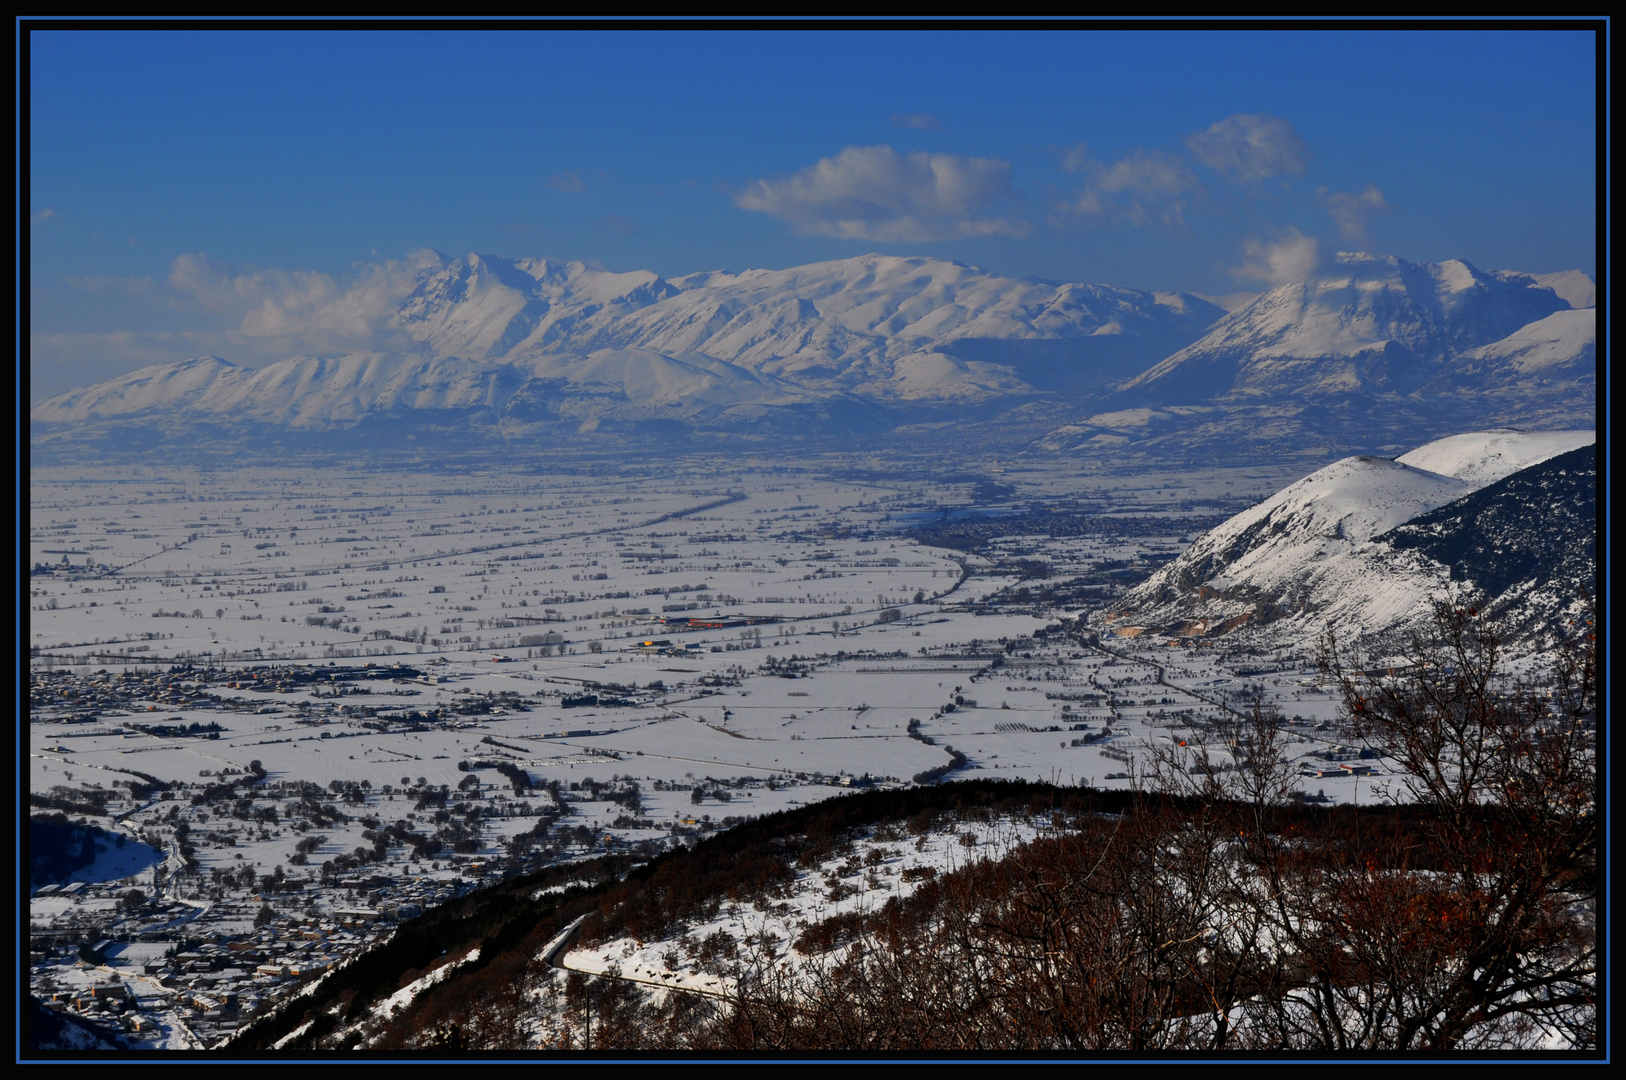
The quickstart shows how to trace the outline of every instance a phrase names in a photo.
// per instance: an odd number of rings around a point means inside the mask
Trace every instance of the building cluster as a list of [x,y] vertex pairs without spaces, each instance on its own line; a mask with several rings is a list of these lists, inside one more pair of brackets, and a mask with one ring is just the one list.
[[[324,906],[317,886],[307,886],[309,908],[298,912],[299,896],[254,894],[240,899],[210,904],[160,899],[131,908],[117,903],[129,883],[46,885],[35,891],[37,898],[71,895],[83,903],[69,916],[32,929],[30,958],[31,992],[45,1007],[66,1012],[98,1029],[121,1031],[126,1042],[162,1044],[173,1039],[200,1046],[214,1046],[254,1015],[392,931],[395,925],[470,889],[472,883],[427,878],[375,890],[359,879],[346,880]],[[265,902],[274,898],[280,909],[273,911]]]

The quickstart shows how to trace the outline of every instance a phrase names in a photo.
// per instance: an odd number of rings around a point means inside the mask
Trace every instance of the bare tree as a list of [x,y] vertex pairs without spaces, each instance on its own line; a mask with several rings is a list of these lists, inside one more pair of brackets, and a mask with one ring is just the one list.
[[1511,679],[1502,673],[1502,636],[1475,606],[1439,603],[1428,634],[1416,636],[1399,665],[1364,671],[1347,659],[1329,635],[1322,662],[1340,688],[1346,713],[1356,733],[1381,747],[1400,769],[1392,799],[1416,807],[1414,849],[1359,863],[1346,857],[1333,883],[1327,926],[1341,926],[1323,955],[1344,957],[1343,979],[1364,984],[1359,1009],[1348,994],[1339,1009],[1323,1008],[1315,1022],[1329,1032],[1356,1022],[1363,1045],[1432,1049],[1524,1046],[1556,1038],[1581,1047],[1595,1043],[1597,782],[1593,728],[1596,718],[1596,655],[1592,619],[1583,616],[1543,680]]

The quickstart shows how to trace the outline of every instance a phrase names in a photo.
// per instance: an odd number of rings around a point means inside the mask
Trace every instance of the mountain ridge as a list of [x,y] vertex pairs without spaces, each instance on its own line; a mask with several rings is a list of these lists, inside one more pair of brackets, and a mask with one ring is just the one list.
[[1186,404],[1202,399],[1272,395],[1308,398],[1348,392],[1411,392],[1429,381],[1447,359],[1504,339],[1524,326],[1570,308],[1568,302],[1527,276],[1520,285],[1501,275],[1485,274],[1462,259],[1433,264],[1413,264],[1392,256],[1340,253],[1327,273],[1280,285],[1219,320],[1204,336],[1123,385],[1121,394],[1140,394],[1143,403]]
[[[1263,440],[1287,444],[1332,434],[1339,445],[1382,447],[1404,437],[1496,423],[1560,424],[1584,411],[1595,388],[1595,313],[1575,310],[1533,275],[1481,272],[1460,259],[1429,265],[1350,254],[1334,273],[1279,287],[1230,312],[1194,295],[1007,277],[948,260],[873,254],[778,270],[708,271],[667,279],[649,271],[610,272],[576,262],[432,253],[388,325],[413,343],[403,350],[293,356],[254,369],[208,356],[155,366],[36,402],[29,413],[36,441],[59,444],[137,424],[178,437],[199,424],[299,433],[338,432],[371,419],[442,431],[449,420],[475,440],[540,439],[551,445],[632,432],[829,435],[895,429],[928,419],[977,426],[983,440],[1022,439],[1045,451],[1123,446],[1152,453]],[[1057,429],[1067,410],[1084,401],[1107,411]],[[1571,294],[1581,287],[1572,275],[1553,275]]]

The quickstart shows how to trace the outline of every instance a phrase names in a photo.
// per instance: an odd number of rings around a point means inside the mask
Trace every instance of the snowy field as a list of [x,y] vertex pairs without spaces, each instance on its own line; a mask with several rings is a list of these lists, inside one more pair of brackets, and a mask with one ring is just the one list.
[[[900,535],[899,523],[965,501],[964,485],[879,485],[746,473],[700,482],[691,478],[349,476],[314,472],[216,475],[139,473],[96,480],[44,472],[33,477],[33,563],[75,569],[33,577],[30,624],[34,674],[153,673],[188,664],[217,672],[212,680],[179,674],[64,731],[48,722],[89,710],[36,708],[31,746],[35,790],[121,766],[173,781],[263,764],[270,781],[458,784],[458,765],[491,735],[524,747],[510,753],[540,781],[620,772],[647,782],[811,774],[907,778],[944,763],[944,752],[907,736],[908,724],[970,756],[970,767],[1080,783],[1110,771],[1084,766],[1048,728],[1117,722],[1130,735],[1147,722],[1145,698],[1107,694],[1100,673],[1126,661],[1036,632],[1079,610],[1007,602],[1021,579],[990,558],[920,545]],[[1174,553],[1187,538],[1176,515],[1169,536],[995,539],[989,554],[1043,560],[1052,576],[1153,549]],[[1048,471],[1022,478],[1027,499],[1085,496],[1145,514],[1201,492],[1176,489],[1168,476],[1085,480]],[[1112,648],[1127,657],[1137,648],[1177,671],[1154,706],[1203,707],[1173,687],[1241,688],[1238,678],[1214,679],[1212,657],[1179,656],[1123,640]],[[272,689],[265,679],[229,686],[217,673],[289,666],[375,666],[380,677]],[[217,738],[168,738],[140,732],[161,724],[223,723]],[[414,732],[388,730],[391,719],[438,710],[444,721]],[[1273,487],[1278,478],[1249,475],[1243,502]],[[488,712],[451,715],[463,702],[495,700]],[[724,623],[706,630],[672,624],[685,618]],[[1314,694],[1301,711],[1320,720],[1326,712]],[[1106,676],[1125,686],[1152,670]]]

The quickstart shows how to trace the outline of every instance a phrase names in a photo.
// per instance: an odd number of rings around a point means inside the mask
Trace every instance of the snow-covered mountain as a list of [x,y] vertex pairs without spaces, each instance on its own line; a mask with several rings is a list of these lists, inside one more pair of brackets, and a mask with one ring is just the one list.
[[1595,432],[1570,430],[1531,432],[1501,429],[1452,436],[1434,441],[1396,458],[1398,464],[1464,481],[1475,489],[1483,488],[1530,466],[1583,446],[1595,444]]
[[[1384,448],[1424,433],[1505,422],[1571,426],[1590,408],[1596,358],[1594,312],[1570,309],[1553,289],[1584,299],[1586,275],[1486,274],[1461,261],[1422,265],[1366,256],[1342,256],[1332,273],[1277,288],[1229,312],[1193,295],[1006,277],[945,260],[869,255],[782,270],[716,271],[666,279],[650,272],[612,273],[578,263],[474,254],[424,259],[409,292],[386,320],[382,339],[409,342],[393,351],[293,357],[254,370],[210,356],[157,366],[34,404],[30,419],[40,442],[98,437],[144,425],[178,439],[195,423],[252,433],[335,431],[378,422],[484,437],[568,440],[589,433],[718,429],[751,434],[875,431],[920,420],[992,423],[991,436],[1056,449],[1136,443],[1233,452],[1250,441],[1276,452],[1297,444]],[[1072,409],[1090,403],[1090,420],[1052,430]]]
[[1538,286],[1551,289],[1574,309],[1594,307],[1596,303],[1596,284],[1590,276],[1578,269],[1556,273],[1525,275],[1512,271],[1500,271],[1495,273],[1506,280],[1528,277]]
[[588,336],[619,316],[679,292],[652,272],[613,273],[595,270],[581,263],[536,259],[515,260],[474,253],[452,259],[437,253],[420,273],[420,282],[394,315],[393,322],[434,356],[502,360],[525,352],[576,341],[584,330]]
[[474,254],[427,259],[412,290],[387,322],[416,345],[407,355],[363,353],[337,357],[294,357],[253,371],[209,356],[151,368],[37,403],[30,418],[39,427],[152,420],[271,424],[306,429],[342,428],[370,419],[462,412],[484,416],[495,430],[515,435],[553,424],[575,432],[657,420],[694,426],[756,424],[768,417],[818,426],[836,416],[873,418],[877,409],[904,411],[1028,400],[1041,393],[1121,379],[1200,335],[1224,311],[1191,295],[1002,277],[952,261],[872,255],[777,271],[712,272],[665,280],[650,272],[612,273],[545,259],[510,259]]
[[146,368],[123,377],[48,399],[34,407],[31,418],[39,424],[71,424],[97,420],[149,417],[190,418],[212,422],[239,421],[303,428],[342,426],[368,416],[413,411],[470,410],[503,404],[526,380],[526,372],[511,365],[453,359],[430,359],[366,353],[334,357],[295,357],[252,370],[213,356]]
[[468,421],[508,434],[606,430],[658,421],[695,425],[779,422],[813,424],[829,419],[831,408],[820,396],[775,377],[754,373],[704,355],[676,356],[636,350],[602,350],[585,357],[548,354],[507,362],[402,357],[371,353],[328,358],[296,357],[254,370],[209,356],[153,368],[42,402],[32,412],[35,424],[58,427],[126,420],[170,423],[249,424],[308,431],[343,429],[365,422],[405,417],[424,423]]
[[1562,310],[1523,326],[1499,340],[1452,356],[1429,388],[1444,393],[1478,393],[1565,394],[1577,392],[1596,394],[1596,308]]
[[1466,497],[1403,524],[1377,538],[1379,547],[1408,556],[1414,552],[1448,568],[1452,581],[1463,582],[1488,600],[1487,612],[1502,623],[1511,641],[1549,646],[1573,634],[1565,625],[1587,607],[1585,598],[1595,596],[1597,584],[1596,444],[1565,452],[1514,473]]
[[[588,355],[607,349],[641,349],[673,356],[701,355],[827,393],[847,393],[882,403],[982,400],[1030,391],[1017,370],[990,353],[964,357],[955,348],[969,342],[1024,343],[1116,336],[1137,342],[1143,364],[1197,336],[1224,312],[1189,294],[1150,293],[1101,285],[1059,284],[994,275],[953,261],[870,255],[777,271],[711,272],[666,281],[650,273],[612,274],[548,260],[510,260],[471,254],[432,269],[395,317],[400,328],[439,355],[513,361],[537,355]],[[1089,349],[1073,349],[1072,356],[1088,361]],[[1020,365],[1021,346],[1011,352]]]
[[1594,443],[1592,430],[1527,433],[1501,430],[1460,435],[1425,445],[1395,460],[1366,456],[1349,457],[1315,472],[1198,538],[1185,552],[1124,597],[1112,612],[1112,622],[1180,636],[1222,633],[1248,626],[1282,640],[1309,641],[1329,625],[1340,633],[1382,634],[1405,628],[1428,613],[1431,600],[1450,587],[1452,565],[1430,556],[1422,544],[1396,544],[1390,532],[1540,463]]
[[1571,306],[1552,290],[1526,275],[1484,273],[1462,260],[1417,265],[1392,257],[1340,252],[1328,272],[1279,286],[1217,322],[1204,336],[1123,385],[1122,392],[1138,404],[1186,404],[1222,398],[1254,399],[1275,398],[1320,399],[1366,393],[1409,394],[1440,375],[1445,364],[1462,354],[1493,345],[1526,326]]

